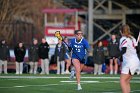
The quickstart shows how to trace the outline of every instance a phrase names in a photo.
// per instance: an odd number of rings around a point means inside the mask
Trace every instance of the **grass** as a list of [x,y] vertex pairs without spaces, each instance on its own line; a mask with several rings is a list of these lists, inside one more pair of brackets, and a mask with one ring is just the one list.
[[[0,77],[0,93],[121,93],[121,91],[119,81],[119,75],[115,75],[109,76],[111,75],[105,75],[95,76],[92,74],[83,74],[81,79],[81,83],[83,90],[78,91],[77,89],[76,91],[76,84],[75,79],[71,81],[69,79],[69,75],[58,75],[54,74],[46,75],[32,75],[26,74],[20,75],[10,74],[6,75],[2,74]],[[134,93],[140,93],[140,87],[139,89],[140,83],[140,77],[136,75],[135,75],[133,79],[131,81],[131,92]],[[90,82],[84,82],[86,81],[92,81]]]

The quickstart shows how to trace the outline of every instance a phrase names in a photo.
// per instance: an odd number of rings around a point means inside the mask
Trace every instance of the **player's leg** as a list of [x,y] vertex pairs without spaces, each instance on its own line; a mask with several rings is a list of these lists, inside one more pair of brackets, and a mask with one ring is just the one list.
[[110,64],[109,62],[110,66],[109,64],[110,68],[110,74],[113,74],[113,59],[110,59]]
[[130,75],[128,79],[127,78],[128,86],[128,90],[130,93],[131,89],[130,84],[130,80],[131,80],[133,76],[129,74]]
[[66,65],[66,69],[65,73],[68,74],[69,74],[69,68],[71,64],[71,59],[69,58],[70,59],[65,59]]
[[114,70],[114,74],[117,74],[118,72],[118,58],[115,58],[114,61],[114,68],[115,66]]
[[130,93],[130,81],[132,77],[130,74],[121,74],[120,79],[120,83],[122,91],[122,93]]
[[77,59],[72,59],[73,64],[75,68],[76,74],[77,86],[78,88],[76,89],[81,90],[82,89],[80,83],[80,77],[81,69],[80,65],[81,65],[79,60]]
[[70,79],[71,81],[74,77],[75,73],[75,68],[72,63],[71,68],[71,72]]
[[81,72],[82,70],[85,65],[84,64],[80,64],[80,68]]

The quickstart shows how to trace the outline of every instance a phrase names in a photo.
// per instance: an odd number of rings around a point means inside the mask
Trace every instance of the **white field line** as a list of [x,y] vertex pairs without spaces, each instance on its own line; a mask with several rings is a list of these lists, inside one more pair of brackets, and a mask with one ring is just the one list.
[[[25,78],[29,78],[34,79],[41,78],[52,79],[55,78],[53,79],[58,79],[62,78],[60,79],[69,78],[68,76],[57,76],[59,77],[53,76],[0,76],[0,78],[5,78],[3,79],[7,78],[10,79],[8,78],[13,79]],[[80,78],[85,79],[120,79],[120,77],[101,77],[103,76],[99,77],[84,77],[84,76]],[[140,77],[133,77],[133,79],[139,79],[140,81]]]
[[[17,88],[30,87],[38,87],[51,86],[63,85],[65,84],[47,84],[43,85],[30,85],[18,86],[5,87],[0,87],[1,88]],[[71,84],[77,84],[75,83],[68,83]]]
[[[38,85],[23,85],[25,86],[21,85],[14,86],[8,87],[0,87],[1,88],[16,88],[29,87],[36,87],[49,86],[55,86],[59,85],[72,84],[77,84],[76,81],[59,81],[64,84],[52,84]],[[81,81],[81,84],[96,83],[109,83],[110,82],[115,83],[119,83],[119,81],[102,81],[104,82],[100,81],[102,82],[98,81]],[[131,83],[140,83],[140,81],[131,81]],[[136,90],[136,91],[140,91],[140,90]]]
[[[77,84],[76,82],[72,82],[72,81],[71,82],[63,83],[63,84],[45,84],[45,85],[24,85],[24,86],[11,86],[11,87],[0,87],[0,89],[9,89],[9,88],[24,88],[24,87],[45,87],[45,86],[60,86],[60,85],[62,86],[67,84],[68,85],[69,84],[70,85],[70,84]],[[100,83],[100,81],[93,81],[92,82],[91,81],[89,82],[89,81],[86,82],[86,81],[84,81],[83,82],[81,81],[81,84],[88,84],[88,83]],[[113,89],[112,91],[101,92],[101,93],[117,93],[122,91],[117,91],[117,90],[115,90],[116,92],[111,92],[114,91]],[[140,90],[133,90],[133,91],[131,91],[133,93],[133,92],[140,92]],[[60,81],[60,82],[63,82],[63,81]],[[108,81],[106,81],[107,83]],[[71,82],[72,82],[72,83]]]
[[[64,85],[68,85],[69,84],[69,85],[74,84],[78,84],[75,82],[71,83],[69,83],[57,84],[51,84],[39,85],[26,85],[22,86],[24,85],[20,86],[19,85],[17,86],[5,87],[0,87],[1,88],[17,88],[30,87],[39,87],[52,86]],[[88,84],[86,83],[80,83],[83,84]]]
[[136,92],[139,93],[140,93],[140,90],[134,90],[130,92],[133,93],[133,92],[136,93]]
[[117,92],[101,92],[104,93],[119,93]]
[[[110,82],[115,83],[121,83],[118,81],[79,81],[82,83],[112,83]],[[77,82],[75,81],[61,81],[60,82],[64,83],[68,83]],[[132,80],[129,82],[134,83],[140,83],[140,81],[136,80]]]
[[[79,81],[82,83],[98,83],[100,81]],[[75,82],[77,81],[61,81],[59,82],[66,83]]]
[[[130,83],[140,83],[140,81],[138,80],[131,80]],[[105,81],[106,83],[110,82],[115,83],[120,83],[120,81]]]

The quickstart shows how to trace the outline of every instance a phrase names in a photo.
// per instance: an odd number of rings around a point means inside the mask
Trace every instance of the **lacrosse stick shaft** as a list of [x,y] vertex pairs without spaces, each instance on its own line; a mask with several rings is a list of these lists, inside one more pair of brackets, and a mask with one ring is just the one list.
[[[67,45],[67,46],[69,50],[70,52],[71,50],[69,48],[70,47],[66,42],[62,40],[63,43]],[[77,54],[73,51],[72,52],[78,57],[79,61],[82,61]]]
[[140,38],[140,31],[137,39],[136,44],[138,47],[138,43]]

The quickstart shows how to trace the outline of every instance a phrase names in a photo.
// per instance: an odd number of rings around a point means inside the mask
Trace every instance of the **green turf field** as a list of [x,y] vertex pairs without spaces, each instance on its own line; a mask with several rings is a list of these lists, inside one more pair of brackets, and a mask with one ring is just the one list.
[[[83,90],[78,91],[77,89],[75,79],[71,80],[69,80],[69,75],[57,75],[53,74],[49,75],[28,75],[30,74],[18,75],[13,74],[3,75],[4,74],[0,75],[0,93],[121,93],[121,91],[119,83],[119,75],[115,75],[109,76],[111,75],[105,75],[95,76],[91,74],[86,74],[82,75],[81,79],[81,83]],[[131,81],[131,93],[140,93],[140,76],[136,75],[135,75]]]

